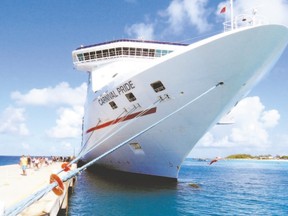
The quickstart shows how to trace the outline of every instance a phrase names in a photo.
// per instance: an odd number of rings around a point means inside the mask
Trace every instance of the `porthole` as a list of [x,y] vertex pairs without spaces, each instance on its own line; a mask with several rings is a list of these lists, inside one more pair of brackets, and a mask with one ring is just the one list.
[[112,109],[114,109],[118,108],[118,107],[114,101],[110,101],[112,102],[109,102],[109,106],[110,105]]
[[142,149],[141,145],[138,143],[131,143],[129,144],[134,150],[138,150]]
[[145,154],[141,145],[139,144],[141,143],[135,142],[131,143],[129,143],[130,148],[134,153],[135,154],[140,155],[138,154],[143,155]]
[[165,90],[165,87],[161,81],[158,81],[150,84],[152,88],[153,88],[156,93],[161,91]]
[[136,98],[133,93],[129,93],[125,94],[125,95],[130,102],[132,102],[136,100]]

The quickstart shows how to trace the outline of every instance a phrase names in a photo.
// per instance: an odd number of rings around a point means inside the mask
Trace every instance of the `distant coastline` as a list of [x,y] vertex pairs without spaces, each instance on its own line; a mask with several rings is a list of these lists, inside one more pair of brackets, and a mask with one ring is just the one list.
[[288,161],[288,156],[278,156],[280,155],[275,156],[269,155],[265,155],[253,156],[249,154],[232,154],[234,155],[230,155],[225,158],[226,159],[245,159],[262,160],[284,160]]

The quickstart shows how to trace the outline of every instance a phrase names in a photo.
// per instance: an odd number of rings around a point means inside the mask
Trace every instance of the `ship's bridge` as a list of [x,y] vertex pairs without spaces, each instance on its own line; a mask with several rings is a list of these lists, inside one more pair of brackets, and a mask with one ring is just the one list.
[[110,63],[112,61],[118,60],[122,58],[133,58],[150,60],[164,56],[172,52],[177,49],[187,45],[188,44],[166,42],[162,42],[141,40],[135,40],[121,39],[93,45],[87,46],[82,46],[78,48],[72,52],[73,61],[74,65],[78,70],[91,71],[91,69],[99,65],[104,64]]

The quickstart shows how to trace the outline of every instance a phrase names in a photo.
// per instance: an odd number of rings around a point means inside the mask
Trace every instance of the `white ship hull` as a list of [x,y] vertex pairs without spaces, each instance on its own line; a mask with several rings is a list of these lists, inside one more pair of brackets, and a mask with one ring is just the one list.
[[[148,61],[132,58],[124,60],[119,59],[107,64],[99,65],[90,71],[91,80],[88,91],[83,128],[83,152],[91,151],[82,156],[84,161],[90,161],[123,142],[130,140],[125,145],[96,162],[95,165],[100,165],[112,169],[127,172],[172,178],[177,178],[182,162],[202,136],[241,99],[245,96],[258,81],[271,69],[286,47],[288,38],[288,31],[286,27],[275,25],[266,25],[241,29],[236,31],[224,33],[178,49],[168,55],[155,60]],[[110,77],[120,71],[128,71],[128,72],[115,77],[93,92],[93,80],[101,79],[101,74],[108,73]],[[149,84],[161,81],[165,89],[156,93]],[[136,99],[130,103],[124,94],[132,92]],[[117,104],[118,109],[111,109],[111,100]],[[154,123],[153,127],[146,131]],[[129,139],[136,135],[134,139]]]

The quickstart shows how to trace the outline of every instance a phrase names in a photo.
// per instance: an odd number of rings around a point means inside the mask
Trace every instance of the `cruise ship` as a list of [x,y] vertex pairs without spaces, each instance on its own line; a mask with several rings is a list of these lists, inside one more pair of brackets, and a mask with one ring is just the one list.
[[186,44],[154,41],[122,39],[86,46],[82,46],[71,52],[75,69],[88,73],[88,85],[83,122],[82,145],[80,154],[84,163],[99,158],[93,165],[107,169],[139,174],[177,179],[181,164],[202,136],[235,106],[237,102],[247,95],[253,86],[259,82],[271,69],[284,51],[288,41],[288,30],[285,26],[273,24],[264,24],[253,15],[245,17],[241,16],[223,24],[225,28],[223,32],[191,44]]

